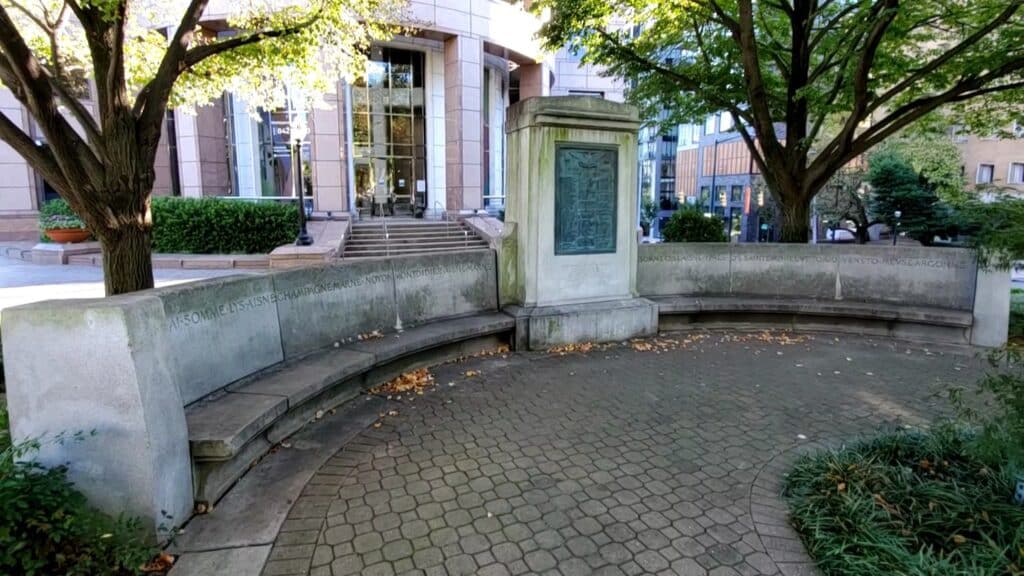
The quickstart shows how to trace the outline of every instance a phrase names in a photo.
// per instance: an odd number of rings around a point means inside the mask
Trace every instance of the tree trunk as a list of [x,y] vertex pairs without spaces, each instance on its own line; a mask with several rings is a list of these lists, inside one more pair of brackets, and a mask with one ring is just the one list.
[[780,241],[784,243],[807,243],[809,239],[810,199],[796,198],[791,198],[780,206],[781,214],[781,236]]
[[869,227],[860,225],[858,224],[856,228],[855,234],[856,244],[865,244],[869,241],[870,237],[869,231]]
[[141,215],[142,223],[128,225],[116,230],[103,231],[99,234],[102,250],[106,296],[110,296],[147,289],[154,287],[154,281],[151,254],[151,227]]

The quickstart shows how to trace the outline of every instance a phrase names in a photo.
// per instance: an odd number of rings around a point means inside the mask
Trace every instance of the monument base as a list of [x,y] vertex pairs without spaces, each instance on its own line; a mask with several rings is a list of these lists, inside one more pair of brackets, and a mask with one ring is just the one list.
[[516,319],[515,344],[517,350],[542,350],[561,345],[589,342],[605,342],[626,340],[631,338],[655,335],[658,329],[658,306],[649,300],[638,298],[631,298],[596,302],[538,307],[508,306],[503,310]]

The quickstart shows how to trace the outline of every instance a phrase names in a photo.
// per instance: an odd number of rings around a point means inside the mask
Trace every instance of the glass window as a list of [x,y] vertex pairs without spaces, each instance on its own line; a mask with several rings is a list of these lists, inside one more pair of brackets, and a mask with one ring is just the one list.
[[994,165],[990,164],[980,164],[977,173],[976,183],[981,184],[989,184],[993,182]]
[[1024,183],[1024,163],[1014,162],[1010,164],[1008,179],[1008,184],[1020,184]]
[[700,204],[703,206],[707,206],[709,202],[710,198],[710,186],[702,186],[700,190]]
[[716,191],[719,206],[727,206],[727,186],[717,186]]
[[603,91],[577,90],[571,90],[567,90],[569,95],[593,97],[603,99],[605,95]]
[[743,190],[742,186],[735,185],[731,187],[730,198],[730,202],[735,203],[742,201],[742,194]]
[[371,48],[365,76],[352,84],[352,101],[356,205],[362,213],[372,215],[414,214],[425,209],[427,188],[424,74],[424,53],[376,46]]
[[720,121],[719,132],[726,132],[732,130],[734,126],[733,118],[731,113],[724,113],[720,115]]
[[714,134],[716,131],[715,125],[716,125],[716,115],[710,115],[706,117],[704,124],[704,134]]

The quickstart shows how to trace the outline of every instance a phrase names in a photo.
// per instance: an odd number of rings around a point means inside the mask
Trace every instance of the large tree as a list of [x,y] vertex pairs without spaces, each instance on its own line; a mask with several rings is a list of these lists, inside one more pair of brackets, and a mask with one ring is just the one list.
[[627,78],[631,85],[630,98],[650,110],[670,110],[670,121],[690,121],[718,111],[731,114],[782,213],[782,241],[806,242],[810,201],[831,176],[856,157],[915,122],[938,111],[972,106],[970,125],[991,128],[994,112],[1019,114],[1024,90],[1024,0],[659,0],[539,0],[538,9],[551,8],[551,18],[542,32],[549,47],[567,44],[580,50],[585,60],[606,66],[609,73]]
[[402,0],[314,0],[310,2],[220,2],[217,13],[229,13],[209,28],[200,25],[210,0],[0,0],[0,80],[27,110],[38,129],[37,135],[23,129],[20,121],[0,112],[0,138],[22,156],[77,212],[102,245],[106,291],[108,296],[152,287],[150,198],[154,179],[154,162],[168,105],[202,104],[230,89],[251,105],[284,106],[286,86],[299,87],[306,105],[316,105],[324,91],[331,90],[343,76],[351,78],[365,64],[365,50],[371,41],[389,38],[402,16]]

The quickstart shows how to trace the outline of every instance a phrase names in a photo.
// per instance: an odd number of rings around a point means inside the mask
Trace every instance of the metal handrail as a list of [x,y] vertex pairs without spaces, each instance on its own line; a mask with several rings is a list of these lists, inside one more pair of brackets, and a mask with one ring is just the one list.
[[381,220],[384,234],[385,248],[386,256],[390,257],[390,239],[388,230],[387,225],[387,219],[382,217]]
[[446,226],[446,236],[450,236],[450,220],[448,217],[447,212],[440,204],[439,200],[435,200],[433,205],[437,208],[441,208],[441,213],[442,217],[445,222]]

